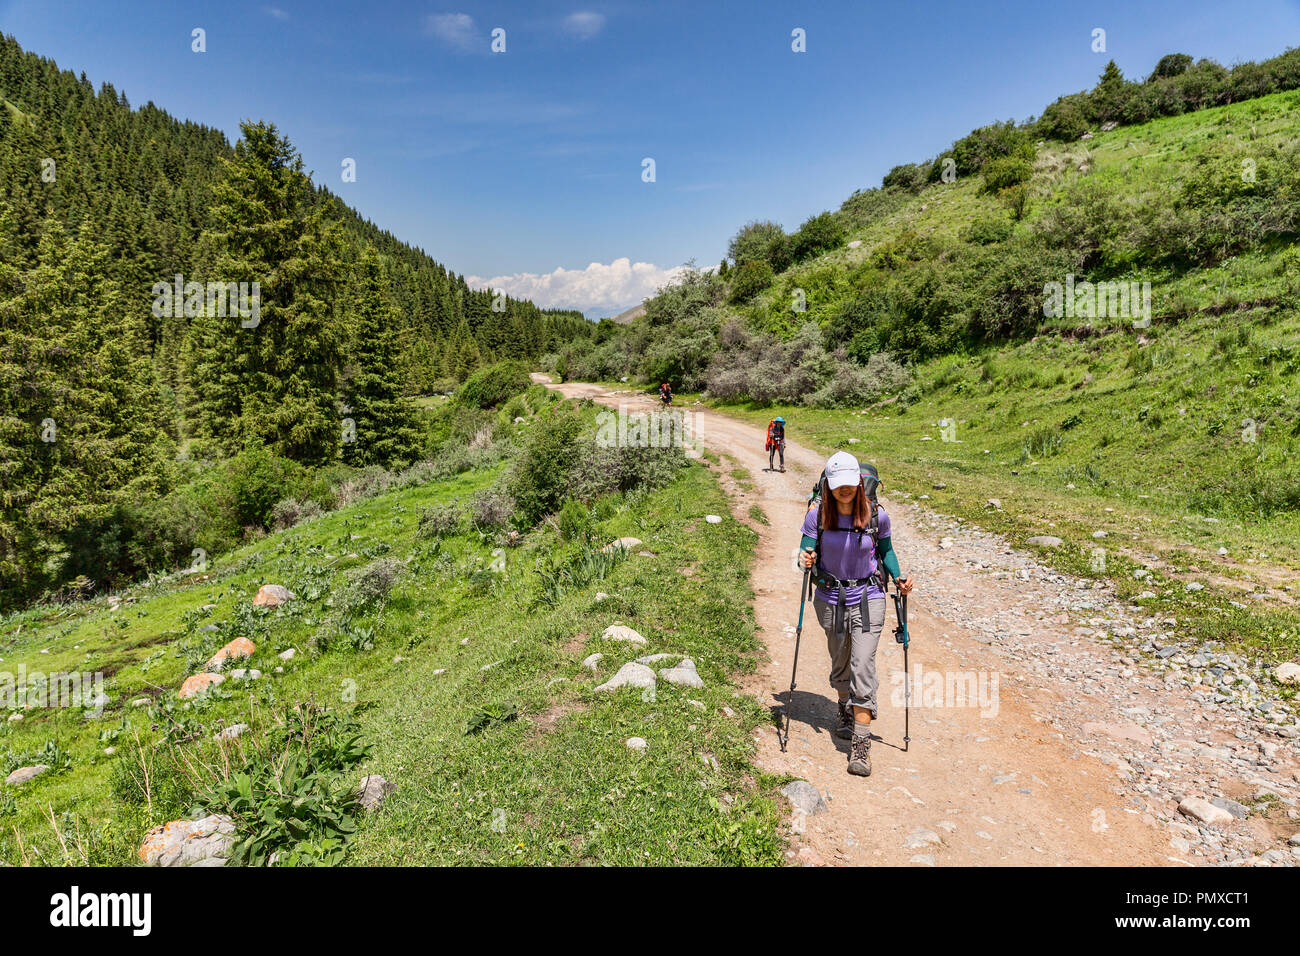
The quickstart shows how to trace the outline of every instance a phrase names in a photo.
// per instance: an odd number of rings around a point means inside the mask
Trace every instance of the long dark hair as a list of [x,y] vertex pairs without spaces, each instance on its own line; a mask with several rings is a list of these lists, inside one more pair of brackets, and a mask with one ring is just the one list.
[[[855,530],[865,529],[870,523],[872,506],[860,477],[857,487],[852,507],[853,526]],[[838,507],[827,507],[823,506],[821,510],[822,514],[822,530],[838,530]],[[836,500],[830,490],[827,479],[823,475],[822,482],[822,502],[834,504]]]

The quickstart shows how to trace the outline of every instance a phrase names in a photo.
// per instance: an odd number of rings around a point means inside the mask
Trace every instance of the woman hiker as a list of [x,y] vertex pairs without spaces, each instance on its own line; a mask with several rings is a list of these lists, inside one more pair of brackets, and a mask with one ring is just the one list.
[[892,545],[890,517],[875,501],[878,478],[870,464],[865,475],[856,458],[846,452],[837,452],[827,462],[820,484],[820,505],[807,510],[802,529],[802,567],[811,568],[817,585],[813,607],[826,634],[832,663],[830,681],[839,697],[838,738],[851,740],[848,772],[865,777],[871,773],[869,724],[877,715],[878,681],[875,656],[885,617],[886,603],[881,577],[882,566],[896,581],[900,593],[910,593],[914,582],[902,574]]

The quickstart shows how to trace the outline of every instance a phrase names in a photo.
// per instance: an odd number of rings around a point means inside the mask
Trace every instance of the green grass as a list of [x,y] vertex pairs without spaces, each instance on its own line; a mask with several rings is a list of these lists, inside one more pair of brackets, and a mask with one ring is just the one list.
[[[149,752],[170,725],[184,728],[184,752],[213,759],[212,734],[221,726],[244,720],[259,736],[283,707],[308,700],[355,716],[371,752],[338,781],[353,787],[362,773],[380,773],[398,786],[381,812],[364,819],[345,860],[358,864],[520,863],[525,864],[777,864],[784,846],[772,781],[750,765],[752,728],[771,717],[754,699],[737,693],[735,675],[754,670],[757,648],[748,577],[754,533],[729,517],[723,494],[706,468],[693,463],[666,489],[605,499],[597,510],[598,541],[634,534],[654,556],[626,555],[549,605],[534,565],[548,560],[581,563],[586,545],[564,541],[545,523],[513,547],[476,532],[432,540],[418,535],[420,514],[491,485],[503,467],[389,493],[264,538],[215,561],[207,573],[140,585],[115,612],[105,600],[33,609],[0,621],[0,668],[104,672],[111,705],[100,721],[66,709],[28,710],[22,722],[0,722],[0,753],[5,774],[53,741],[70,757],[70,768],[0,792],[0,858],[10,863],[131,864],[144,831],[189,809],[167,803],[168,781],[158,780],[152,808],[113,795],[113,775],[141,744]],[[347,572],[379,558],[403,560],[407,568],[385,601],[351,622],[371,634],[373,650],[355,650],[335,631]],[[657,651],[692,655],[707,687],[688,691],[661,681],[654,700],[635,692],[592,693],[623,661]],[[248,665],[267,675],[242,687],[229,680],[207,699],[179,705],[174,692],[212,652],[239,634],[258,646]],[[275,610],[251,608],[250,599],[263,583],[284,583],[300,599]],[[637,629],[650,641],[644,650],[600,640],[601,631],[616,619]],[[467,734],[473,720],[486,713],[516,716]],[[606,655],[595,676],[579,664],[595,650]],[[276,675],[277,654],[291,646],[299,654]],[[633,735],[649,742],[640,754],[624,746]],[[699,521],[704,513],[728,514],[720,526]],[[154,697],[155,707],[131,708],[138,696]],[[693,577],[675,573],[688,564],[699,569]]]

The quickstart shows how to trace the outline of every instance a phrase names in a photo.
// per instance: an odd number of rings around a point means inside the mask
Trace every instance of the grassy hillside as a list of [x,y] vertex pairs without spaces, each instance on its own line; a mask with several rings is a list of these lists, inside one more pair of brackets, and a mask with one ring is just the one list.
[[[738,269],[648,302],[649,319],[586,359],[574,355],[570,376],[593,370],[614,381],[623,349],[650,385],[669,377],[701,389],[705,400],[760,421],[781,413],[792,438],[824,449],[847,448],[880,465],[891,491],[1022,540],[1047,533],[1068,543],[1044,556],[1073,572],[1116,580],[1123,595],[1176,618],[1196,636],[1248,645],[1272,659],[1300,654],[1300,619],[1293,610],[1300,582],[1300,251],[1295,244],[1300,191],[1294,155],[1300,94],[1288,92],[1089,135],[1076,143],[1037,142],[1026,182],[998,189],[984,175],[858,193],[833,216],[842,231],[835,249],[776,273],[765,290],[734,303]],[[1072,281],[1150,283],[1150,315],[1043,315],[1050,282],[1064,283]],[[818,408],[835,380],[844,380],[838,408]],[[882,348],[905,360],[904,372],[886,364]]]
[[[263,862],[278,851],[281,864],[614,863],[776,863],[782,848],[770,781],[754,777],[749,736],[766,711],[737,693],[731,676],[753,668],[756,645],[747,579],[754,535],[728,516],[720,526],[702,522],[705,512],[729,513],[709,470],[693,463],[661,490],[605,494],[589,505],[572,499],[559,518],[519,535],[470,519],[510,466],[500,464],[380,495],[277,532],[219,559],[204,573],[163,578],[108,599],[28,610],[0,620],[0,666],[11,672],[90,671],[106,674],[107,710],[98,720],[71,709],[28,709],[18,721],[0,720],[0,772],[40,762],[53,769],[23,785],[0,787],[0,859],[10,863],[131,864],[146,829],[192,811],[232,813]],[[660,681],[657,692],[592,693],[626,661],[650,653],[690,654],[707,686],[690,690]],[[218,649],[238,636],[253,640],[257,651],[242,666],[262,671],[260,680],[228,681],[194,701],[179,701],[176,689]],[[397,787],[373,816],[357,811],[349,796],[368,773],[381,774]],[[299,598],[272,610],[250,604],[259,586],[287,585]],[[601,632],[616,620],[637,629],[649,642],[641,647],[604,641]],[[600,545],[626,534],[645,542],[633,552],[601,553]],[[530,416],[512,427],[521,447],[545,421]],[[240,722],[250,728],[231,742],[214,742],[214,734]],[[593,673],[579,663],[594,651],[605,654]],[[624,743],[633,736],[647,741],[640,753]],[[309,773],[292,770],[299,753]]]

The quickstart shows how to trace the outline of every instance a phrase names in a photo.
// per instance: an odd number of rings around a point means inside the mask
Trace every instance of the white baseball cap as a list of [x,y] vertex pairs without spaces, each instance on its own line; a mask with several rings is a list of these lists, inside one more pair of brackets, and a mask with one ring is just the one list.
[[858,460],[848,452],[836,452],[828,461],[823,472],[831,490],[848,485],[855,485],[861,480],[861,470]]

